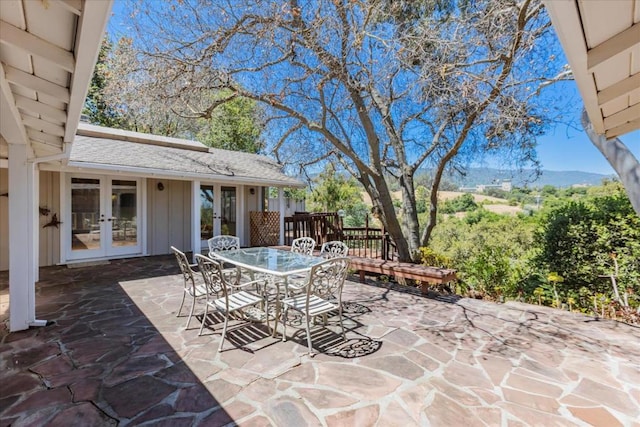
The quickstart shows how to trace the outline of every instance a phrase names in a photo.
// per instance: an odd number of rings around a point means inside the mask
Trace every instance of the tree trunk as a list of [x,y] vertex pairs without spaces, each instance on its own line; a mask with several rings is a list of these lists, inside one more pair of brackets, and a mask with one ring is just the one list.
[[403,217],[405,225],[405,234],[408,245],[409,252],[413,261],[419,262],[419,249],[420,245],[419,224],[417,213],[413,172],[411,171],[405,171],[401,177],[401,184],[403,207]]
[[609,140],[603,135],[596,134],[585,110],[583,110],[582,117],[582,125],[591,141],[605,157],[618,175],[630,199],[632,205],[637,214],[640,216],[640,163],[633,154],[618,137]]

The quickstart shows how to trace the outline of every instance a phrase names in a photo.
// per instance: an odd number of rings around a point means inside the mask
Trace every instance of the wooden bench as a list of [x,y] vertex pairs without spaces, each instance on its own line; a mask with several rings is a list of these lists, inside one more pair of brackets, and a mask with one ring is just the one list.
[[428,290],[428,284],[445,284],[457,279],[456,270],[433,267],[416,264],[394,261],[388,261],[380,259],[365,258],[353,256],[349,256],[351,260],[350,267],[359,272],[360,281],[365,282],[365,272],[387,275],[399,278],[418,280],[422,283],[421,290],[425,294]]

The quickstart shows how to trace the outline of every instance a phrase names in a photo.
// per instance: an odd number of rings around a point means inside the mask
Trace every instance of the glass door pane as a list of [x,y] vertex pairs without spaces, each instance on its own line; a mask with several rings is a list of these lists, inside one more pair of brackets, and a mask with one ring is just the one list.
[[100,179],[84,178],[71,178],[71,247],[72,251],[76,251],[97,250],[101,249],[101,226],[104,221],[100,214]]
[[138,246],[137,219],[137,182],[134,180],[111,180],[111,217],[107,219],[111,224],[111,247],[117,247]]
[[221,203],[220,208],[221,230],[221,234],[232,235],[236,236],[236,187],[223,187],[221,189]]
[[206,240],[207,240],[214,236],[214,189],[213,185],[201,185],[200,190],[200,203],[201,239],[203,242],[203,247],[206,246]]

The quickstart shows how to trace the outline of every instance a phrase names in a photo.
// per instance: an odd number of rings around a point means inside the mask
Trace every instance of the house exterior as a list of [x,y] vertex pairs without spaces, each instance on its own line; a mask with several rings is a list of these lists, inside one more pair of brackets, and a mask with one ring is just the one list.
[[[266,187],[299,187],[305,184],[284,174],[273,160],[260,155],[209,148],[198,142],[107,128],[80,123],[67,162],[39,163],[38,266],[45,266],[135,256],[168,254],[172,245],[198,254],[207,247],[206,240],[216,234],[236,234],[245,246],[250,245],[249,212],[265,210]],[[0,167],[0,194],[9,194],[0,200],[0,271],[9,269],[8,203],[11,193],[8,183],[8,170]],[[283,218],[286,209],[280,209]]]

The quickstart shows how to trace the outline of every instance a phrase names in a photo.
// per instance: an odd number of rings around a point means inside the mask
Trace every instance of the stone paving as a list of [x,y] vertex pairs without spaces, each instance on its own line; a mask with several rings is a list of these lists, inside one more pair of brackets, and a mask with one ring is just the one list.
[[220,337],[220,323],[198,337],[199,318],[185,331],[186,317],[175,317],[183,289],[174,259],[168,256],[114,261],[107,265],[71,269],[64,267],[43,268],[37,291],[37,316],[50,322],[49,326],[8,334],[6,328],[8,292],[6,272],[0,274],[0,320],[0,426],[103,426],[114,425],[193,426],[301,426],[305,425],[332,426],[640,426],[640,328],[628,325],[519,303],[495,304],[477,300],[450,298],[427,298],[412,290],[400,292],[394,285],[347,283],[344,294],[347,343],[329,319],[329,327],[318,326],[312,330],[317,357],[308,357],[304,332],[296,328],[299,319],[292,319],[286,343],[271,337],[263,323],[243,324],[233,331],[223,353],[216,352]]

